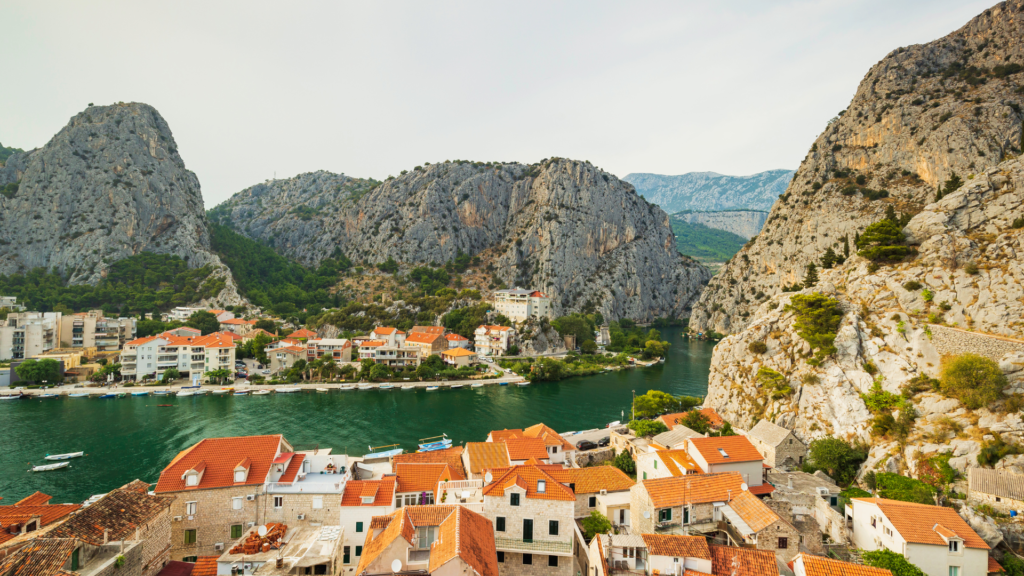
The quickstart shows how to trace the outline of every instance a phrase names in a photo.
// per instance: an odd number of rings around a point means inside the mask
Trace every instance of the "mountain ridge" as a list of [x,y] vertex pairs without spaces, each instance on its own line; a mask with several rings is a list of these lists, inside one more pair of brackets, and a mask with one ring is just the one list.
[[714,172],[693,172],[677,175],[664,175],[649,173],[629,173],[622,179],[631,183],[641,195],[657,204],[671,214],[687,210],[718,211],[737,209],[767,210],[784,191],[794,170],[776,169],[745,176],[724,175]]

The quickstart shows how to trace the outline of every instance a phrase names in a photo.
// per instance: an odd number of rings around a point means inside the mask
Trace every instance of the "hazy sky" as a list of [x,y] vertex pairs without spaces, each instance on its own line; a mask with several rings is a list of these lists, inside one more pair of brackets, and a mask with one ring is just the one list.
[[210,2],[19,2],[0,0],[4,24],[0,39],[0,143],[27,149],[42,146],[86,105],[138,100],[155,106],[169,122],[186,165],[198,175],[208,208],[257,181],[321,169],[380,179],[422,163],[457,159],[533,162],[552,155],[587,160],[619,176],[632,172],[676,174],[699,170],[745,175],[768,169],[796,167],[829,118],[846,107],[866,70],[894,48],[936,39],[960,27],[995,0],[901,0],[630,2],[434,2]]

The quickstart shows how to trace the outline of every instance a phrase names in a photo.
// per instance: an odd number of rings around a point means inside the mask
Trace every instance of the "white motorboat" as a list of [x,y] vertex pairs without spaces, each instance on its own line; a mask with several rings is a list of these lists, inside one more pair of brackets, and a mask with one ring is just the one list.
[[68,398],[77,398],[87,397],[91,396],[87,393],[78,393],[76,394],[70,394],[69,393]]
[[481,382],[477,383],[475,383],[470,387],[475,388],[480,388],[485,386],[485,384]]
[[450,385],[450,389],[454,390],[455,389],[460,389],[464,387],[464,386],[465,385],[461,384]]
[[84,455],[84,451],[80,451],[78,452],[69,453],[61,454],[56,454],[52,455],[48,454],[45,457],[46,460],[56,461],[63,460],[68,460],[74,458],[81,457]]
[[354,384],[348,384],[340,386],[339,390],[343,391],[347,391],[356,389],[358,387]]
[[133,392],[132,391],[131,396],[146,396],[150,393],[147,391],[140,391],[138,392]]
[[267,390],[263,389],[265,390],[259,390],[252,392],[251,396],[263,395],[267,395],[271,394],[271,390]]
[[197,392],[190,390],[182,390],[177,393],[178,398],[179,397],[184,397],[193,396],[197,394]]
[[49,471],[58,469],[68,467],[70,463],[65,461],[66,462],[61,462],[52,464],[36,466],[32,466],[31,472],[38,472]]
[[521,387],[525,387],[530,385],[530,382],[528,381],[525,381],[517,383],[517,386]]
[[275,389],[277,393],[296,393],[302,391],[302,387],[281,387]]
[[439,386],[428,386],[426,389],[426,391],[435,391],[439,390]]
[[326,388],[318,387],[315,389],[317,393],[328,393],[330,389]]
[[213,389],[212,394],[217,395],[225,395],[229,394],[232,390],[225,389],[221,389],[219,390],[214,390]]

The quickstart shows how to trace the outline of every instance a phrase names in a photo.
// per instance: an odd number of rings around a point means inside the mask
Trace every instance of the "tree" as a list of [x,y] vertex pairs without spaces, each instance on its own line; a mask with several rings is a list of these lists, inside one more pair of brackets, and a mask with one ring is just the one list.
[[254,329],[261,329],[266,331],[272,334],[277,334],[278,330],[277,324],[273,321],[268,319],[261,319],[256,321],[254,325]]
[[711,423],[709,418],[704,414],[697,410],[690,410],[677,420],[678,423],[692,430],[701,434],[709,433],[711,427]]
[[915,565],[911,563],[901,554],[883,548],[878,550],[865,552],[861,555],[866,565],[889,570],[893,576],[925,576],[925,573]]
[[580,346],[580,350],[585,354],[594,354],[597,350],[597,346],[594,340],[590,339],[591,340],[585,340]]
[[204,374],[209,378],[210,382],[215,384],[224,382],[231,376],[231,372],[226,369],[219,369],[217,370],[209,371]]
[[867,455],[841,439],[829,436],[824,438],[813,440],[810,445],[808,451],[809,463],[815,468],[824,470],[827,474],[841,484],[847,484],[855,478],[859,464],[865,460]]
[[565,377],[566,371],[565,363],[549,358],[538,358],[531,367],[530,376],[530,381],[558,381]]
[[805,277],[803,283],[803,288],[810,288],[817,284],[819,280],[815,264],[813,262],[806,265],[806,272]]
[[904,258],[909,252],[909,248],[904,245],[906,238],[902,231],[896,223],[888,219],[884,219],[868,226],[864,233],[857,241],[860,256],[873,261],[898,261]]
[[636,465],[630,454],[627,450],[623,450],[613,459],[612,465],[629,475],[635,475],[636,471]]
[[843,250],[845,258],[849,258],[850,252],[849,241],[848,234],[843,236]]
[[172,367],[167,369],[162,373],[161,380],[165,382],[181,378],[181,374],[177,368]]
[[612,526],[609,519],[596,510],[591,512],[590,516],[584,518],[581,522],[585,532],[585,536],[588,541],[598,534],[606,534],[611,532]]
[[195,311],[189,318],[184,325],[201,331],[202,335],[207,335],[220,330],[220,324],[215,315],[206,311]]
[[667,427],[661,420],[633,420],[626,426],[630,429],[633,430],[637,437],[649,437],[669,431]]
[[818,350],[815,356],[818,361],[836,352],[834,341],[844,314],[836,299],[830,298],[816,292],[810,295],[794,295],[784,310],[795,312],[794,330],[814,349]]
[[120,380],[121,376],[121,363],[108,363],[103,365],[101,369],[93,373],[89,380],[96,382],[102,382],[106,381],[109,375],[113,374],[116,380]]
[[562,316],[551,321],[551,325],[558,332],[560,336],[566,336],[571,335],[575,337],[577,343],[581,343],[587,340],[592,340],[595,328],[585,315],[577,313],[566,316]]
[[374,363],[369,372],[369,380],[384,380],[392,376],[392,371],[386,365]]
[[969,409],[978,409],[999,399],[1002,395],[1002,391],[1007,385],[1007,379],[996,362],[988,358],[968,353],[944,360],[942,364],[942,373],[940,379],[940,390],[947,396],[958,399]]
[[824,254],[821,259],[821,265],[823,269],[832,269],[837,261],[838,257],[834,250],[830,246]]
[[244,346],[249,356],[255,358],[261,364],[266,365],[270,363],[270,360],[265,349],[272,341],[271,337],[263,333],[258,333],[255,337],[251,338]]
[[63,382],[64,378],[60,368],[60,364],[57,360],[51,359],[35,360],[37,359],[27,359],[16,367],[15,371],[20,379],[30,381],[37,384],[44,381],[48,384],[57,384]]
[[665,357],[667,353],[670,343],[666,341],[649,340],[645,343],[644,356],[648,358]]
[[949,178],[945,182],[941,193],[941,197],[944,197],[956,191],[963,185],[963,181],[956,172],[952,172]]
[[389,256],[386,261],[378,265],[377,266],[379,270],[386,273],[393,274],[398,271],[399,266],[393,257]]

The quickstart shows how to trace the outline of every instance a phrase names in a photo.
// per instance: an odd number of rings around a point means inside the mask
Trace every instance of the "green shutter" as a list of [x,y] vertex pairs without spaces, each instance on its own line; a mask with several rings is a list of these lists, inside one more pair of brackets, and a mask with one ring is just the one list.
[[359,533],[363,532],[363,522],[357,522],[356,525],[356,532]]
[[351,563],[350,552],[350,547],[348,546],[344,546],[343,549],[343,564],[347,564]]
[[362,546],[356,546],[356,548],[355,553],[357,557],[360,556],[361,556],[363,548]]
[[234,539],[241,538],[243,529],[241,524],[236,525],[231,525],[231,538]]

